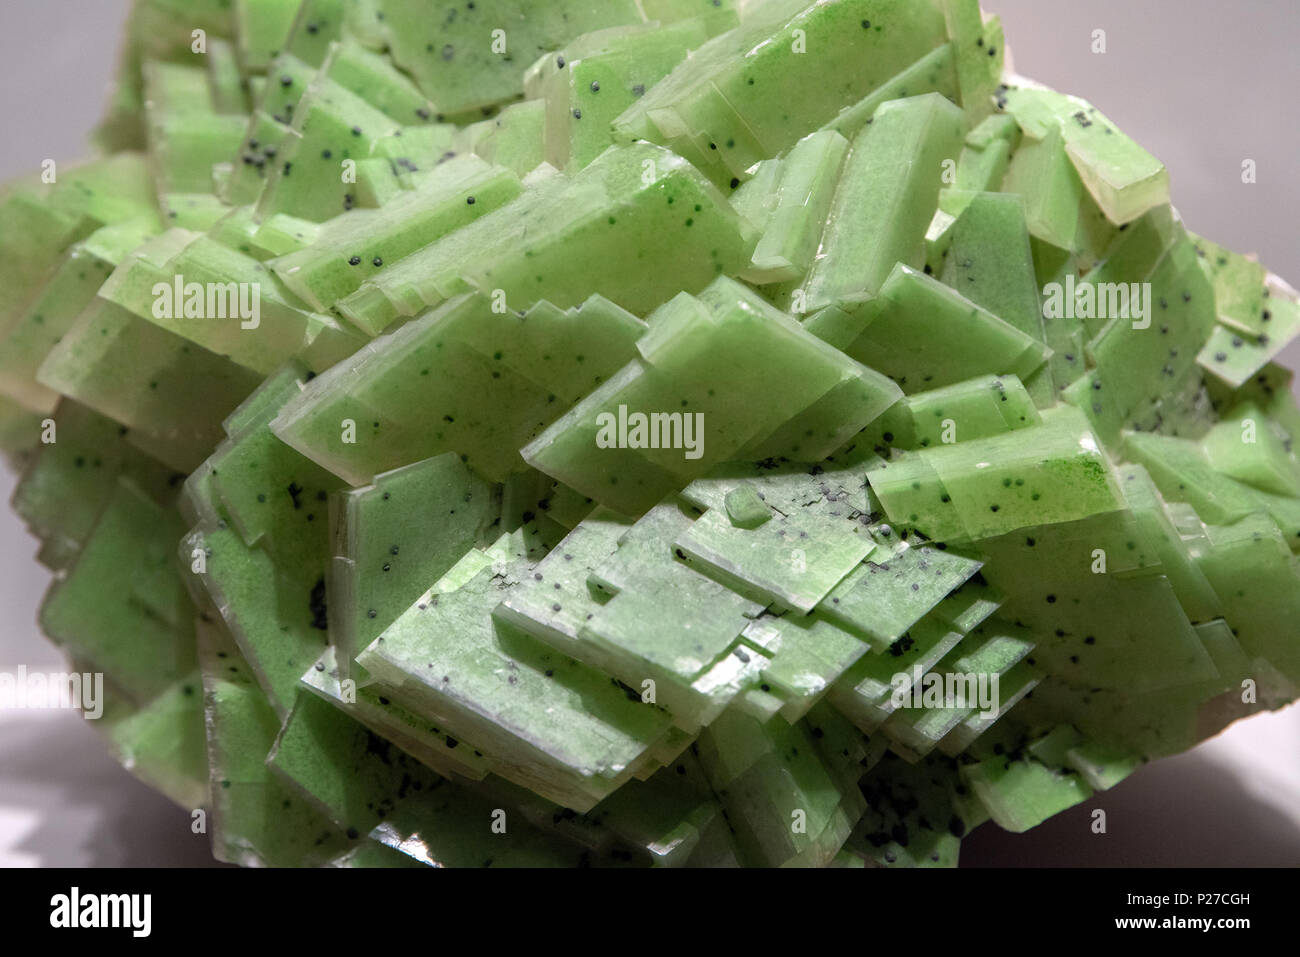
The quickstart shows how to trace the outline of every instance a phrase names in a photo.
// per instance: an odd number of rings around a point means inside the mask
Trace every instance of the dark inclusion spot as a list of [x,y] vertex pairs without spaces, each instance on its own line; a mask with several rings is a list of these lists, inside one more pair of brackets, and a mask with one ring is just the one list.
[[328,628],[325,581],[322,575],[317,581],[310,592],[309,607],[312,617],[312,627],[325,632]]

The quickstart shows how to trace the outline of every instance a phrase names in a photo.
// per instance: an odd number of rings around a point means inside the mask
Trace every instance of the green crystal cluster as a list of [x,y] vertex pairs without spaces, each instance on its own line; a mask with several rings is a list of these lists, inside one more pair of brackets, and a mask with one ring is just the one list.
[[[111,699],[101,726],[123,764],[186,808],[210,808],[216,858],[269,866],[953,866],[963,834],[986,821],[1020,832],[1244,717],[1300,695],[1300,417],[1277,353],[1300,332],[1297,295],[1257,263],[1189,232],[1171,206],[1166,169],[1091,105],[1003,73],[1002,26],[968,0],[136,0],[98,159],[9,185],[0,198],[0,439],[23,475],[14,502],[55,575],[40,624],[82,670],[104,672]],[[936,693],[966,684],[992,699]]]

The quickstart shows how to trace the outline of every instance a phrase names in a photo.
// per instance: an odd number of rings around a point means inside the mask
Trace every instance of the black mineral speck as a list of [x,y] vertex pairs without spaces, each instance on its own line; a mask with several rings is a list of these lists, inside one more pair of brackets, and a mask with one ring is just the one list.
[[328,628],[325,581],[322,575],[317,581],[310,592],[309,607],[312,617],[312,627],[325,632]]

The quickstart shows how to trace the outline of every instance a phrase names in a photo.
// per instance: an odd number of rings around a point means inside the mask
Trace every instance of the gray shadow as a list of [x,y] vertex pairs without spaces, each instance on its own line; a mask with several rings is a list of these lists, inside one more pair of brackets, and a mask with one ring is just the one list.
[[[1248,792],[1231,772],[1200,754],[1186,754],[1149,764],[1109,791],[1100,793],[1024,834],[1012,834],[989,822],[976,829],[962,843],[960,862],[961,867],[1300,867],[1300,826],[1279,811]],[[1106,812],[1107,834],[1092,834],[1092,812],[1099,807]]]
[[31,810],[40,823],[13,846],[17,852],[31,854],[40,866],[95,867],[200,867],[221,866],[212,859],[208,836],[191,833],[189,813],[139,781],[112,759],[100,734],[77,713],[26,719],[12,715],[0,728],[0,753],[5,755],[0,777],[7,806]]

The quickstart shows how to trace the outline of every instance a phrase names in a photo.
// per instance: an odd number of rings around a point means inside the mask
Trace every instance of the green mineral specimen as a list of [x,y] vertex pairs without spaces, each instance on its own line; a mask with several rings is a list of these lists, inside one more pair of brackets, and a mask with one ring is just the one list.
[[0,451],[21,474],[13,502],[54,576],[39,622],[79,671],[104,675],[102,729],[115,758],[187,811],[206,809],[213,855],[248,867],[956,866],[963,837],[984,824],[1022,832],[1243,718],[1300,698],[1300,412],[1278,355],[1300,335],[1300,295],[1262,264],[1190,231],[1172,207],[1166,168],[1088,103],[1008,74],[1002,23],[968,0],[205,0],[135,0],[97,158],[77,167],[44,166],[0,191]]

